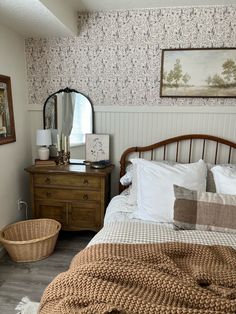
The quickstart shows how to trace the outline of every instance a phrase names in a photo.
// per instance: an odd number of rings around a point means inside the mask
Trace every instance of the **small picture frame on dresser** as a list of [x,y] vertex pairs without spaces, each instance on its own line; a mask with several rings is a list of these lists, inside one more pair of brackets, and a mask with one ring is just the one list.
[[93,162],[95,162],[103,160],[109,160],[110,138],[109,140],[109,134],[86,134],[86,161]]

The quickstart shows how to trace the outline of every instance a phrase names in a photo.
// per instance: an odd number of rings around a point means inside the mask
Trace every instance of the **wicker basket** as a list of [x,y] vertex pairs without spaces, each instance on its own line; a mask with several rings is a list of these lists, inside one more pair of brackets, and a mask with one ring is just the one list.
[[61,224],[55,220],[51,219],[33,219],[30,220],[19,222],[7,226],[2,230],[0,232],[0,241],[9,254],[13,261],[18,262],[28,262],[37,261],[45,258],[49,256],[54,250],[58,235],[61,228]]

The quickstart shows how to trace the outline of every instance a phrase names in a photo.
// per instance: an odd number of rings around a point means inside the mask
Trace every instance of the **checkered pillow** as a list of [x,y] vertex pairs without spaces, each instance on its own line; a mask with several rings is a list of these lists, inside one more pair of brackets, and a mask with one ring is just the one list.
[[221,194],[206,192],[202,192],[194,191],[175,185],[174,186],[174,190],[176,199],[174,206],[174,225],[181,229],[188,229],[205,230],[225,232],[231,232],[236,233],[236,195]]

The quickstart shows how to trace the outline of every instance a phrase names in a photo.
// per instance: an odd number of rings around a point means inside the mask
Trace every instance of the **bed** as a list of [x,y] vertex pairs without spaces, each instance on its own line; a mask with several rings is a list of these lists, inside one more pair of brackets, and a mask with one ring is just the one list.
[[[107,209],[102,230],[98,232],[85,249],[74,257],[68,271],[57,276],[44,292],[41,301],[40,314],[57,313],[175,313],[218,313],[236,313],[236,246],[235,219],[236,207],[235,154],[236,143],[214,136],[193,134],[176,137],[147,146],[129,148],[122,155],[120,177],[124,179],[128,173],[126,185],[120,185],[120,194],[112,199]],[[163,203],[159,212],[149,204],[153,196],[149,193],[162,193],[161,197],[155,198],[155,207],[159,206],[159,199],[169,199],[169,189],[157,191],[156,177],[163,186],[173,180],[174,184],[171,193],[175,196],[172,215],[166,215]],[[205,185],[204,190],[195,191],[196,182],[195,174]],[[183,182],[181,171],[189,172]],[[133,169],[131,176],[128,169],[131,159]],[[205,181],[202,177],[201,169],[206,169]],[[135,202],[133,197],[136,183]],[[143,217],[141,210],[146,209]],[[203,160],[212,163],[207,165]],[[142,184],[149,187],[145,189]],[[170,171],[171,175],[165,175]]]

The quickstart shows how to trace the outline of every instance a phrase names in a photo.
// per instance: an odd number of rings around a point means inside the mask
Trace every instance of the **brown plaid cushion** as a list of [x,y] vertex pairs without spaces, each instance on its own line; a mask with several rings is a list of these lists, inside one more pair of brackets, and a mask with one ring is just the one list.
[[177,228],[184,229],[190,229],[214,231],[227,232],[231,232],[236,233],[236,195],[216,194],[218,193],[202,192],[194,191],[178,186],[174,185],[175,198],[176,198],[174,206],[174,224]]

